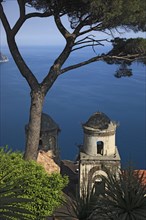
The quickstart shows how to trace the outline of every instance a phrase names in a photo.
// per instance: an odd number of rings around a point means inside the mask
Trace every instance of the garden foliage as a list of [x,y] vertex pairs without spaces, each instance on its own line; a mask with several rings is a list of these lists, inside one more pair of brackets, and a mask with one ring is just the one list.
[[[24,215],[22,219],[43,219],[43,217],[48,216],[53,213],[54,209],[60,205],[63,198],[62,189],[66,186],[68,181],[66,177],[62,177],[60,174],[54,173],[50,175],[45,172],[44,168],[39,165],[34,161],[24,161],[22,153],[9,151],[7,148],[0,148],[0,199],[1,203],[0,208],[0,216],[2,216],[4,212],[9,210],[9,214],[11,217],[11,212],[18,214],[24,211]],[[4,206],[4,199],[6,202],[7,197],[7,202]],[[19,218],[15,218],[15,215],[13,219],[21,219]]]

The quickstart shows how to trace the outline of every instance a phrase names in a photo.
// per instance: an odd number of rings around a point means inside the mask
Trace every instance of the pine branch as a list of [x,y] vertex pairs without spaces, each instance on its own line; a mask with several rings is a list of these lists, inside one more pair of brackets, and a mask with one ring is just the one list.
[[96,61],[103,60],[104,59],[103,56],[97,56],[95,57],[94,57],[85,61],[79,63],[74,65],[69,66],[65,68],[60,71],[60,74],[62,74],[70,70],[75,69],[79,67],[81,67],[88,64]]
[[67,39],[70,35],[71,37],[71,35],[68,30],[64,27],[59,16],[60,15],[54,15],[54,19],[57,27],[58,29],[65,39]]
[[[99,45],[104,45],[100,43],[100,42],[104,41],[109,41],[106,39],[99,40],[95,39],[92,39],[96,36],[92,35],[89,35],[87,36],[86,37],[82,39],[77,41],[74,45],[77,45],[91,42],[95,42],[101,44]],[[90,41],[84,41],[88,39]]]
[[70,70],[71,70],[84,66],[93,62],[99,61],[103,60],[101,61],[112,60],[118,60],[129,61],[131,62],[136,60],[140,58],[141,59],[145,58],[145,56],[141,57],[140,56],[139,54],[135,54],[131,55],[122,56],[114,55],[116,56],[103,55],[97,56],[92,58],[76,64],[69,66],[65,68],[60,71],[60,74],[62,74]]
[[42,13],[36,12],[32,12],[34,13],[30,13],[25,16],[26,20],[30,18],[37,17],[41,18],[48,17],[52,16],[52,13],[46,12]]
[[0,17],[4,28],[7,34],[11,31],[11,28],[6,16],[3,10],[2,4],[0,2]]
[[[72,52],[78,50],[88,47],[90,47],[94,48],[94,46],[98,46],[102,44],[96,43],[91,43],[93,44],[89,44],[82,46],[72,49]],[[95,51],[94,50],[94,52],[95,52]]]
[[81,36],[88,33],[92,31],[97,31],[99,28],[101,24],[100,22],[99,24],[95,25],[97,26],[91,27],[88,29],[79,33],[78,36]]
[[17,0],[19,7],[20,15],[23,16],[25,15],[25,1],[23,0]]

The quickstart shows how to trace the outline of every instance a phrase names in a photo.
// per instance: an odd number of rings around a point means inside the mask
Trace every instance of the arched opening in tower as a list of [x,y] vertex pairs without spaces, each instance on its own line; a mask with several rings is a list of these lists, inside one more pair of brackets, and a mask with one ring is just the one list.
[[39,141],[39,148],[37,149],[41,150],[43,145],[42,140],[41,138]]
[[94,185],[94,189],[95,195],[99,195],[104,194],[105,190],[105,184],[101,177],[100,176],[95,180]]
[[98,141],[97,144],[97,154],[103,155],[103,153],[104,143],[102,141]]

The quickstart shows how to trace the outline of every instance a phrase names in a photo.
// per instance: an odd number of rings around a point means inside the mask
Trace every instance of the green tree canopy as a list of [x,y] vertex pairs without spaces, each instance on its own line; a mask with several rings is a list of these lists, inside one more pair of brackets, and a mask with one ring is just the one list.
[[138,54],[145,55],[146,53],[146,39],[140,38],[132,38],[128,39],[124,38],[116,38],[113,40],[111,40],[113,47],[113,48],[109,54],[113,54],[117,55],[122,54],[120,55],[137,54],[140,55]]
[[[109,64],[114,64],[112,63],[120,64],[124,64],[124,63],[129,65],[135,60],[144,64],[145,64],[146,58],[146,39],[140,38],[132,38],[128,39],[124,38],[119,38],[119,37],[112,40],[111,40],[113,48],[108,52],[108,56],[105,57],[105,61]],[[110,59],[110,56],[115,56],[115,59]],[[127,58],[123,59],[125,60],[121,59],[122,56]],[[119,58],[120,55],[120,59]],[[133,60],[132,58],[133,56]]]
[[79,23],[83,21],[85,25],[96,25],[97,30],[101,30],[110,29],[121,26],[122,27],[131,29],[135,31],[146,31],[146,22],[145,24],[146,16],[146,6],[143,0],[132,0],[128,1],[122,0],[42,0],[29,0],[28,3],[32,6],[38,10],[43,9],[44,12],[48,12],[51,15],[57,14],[62,15],[67,14],[70,19],[72,28],[76,28]]

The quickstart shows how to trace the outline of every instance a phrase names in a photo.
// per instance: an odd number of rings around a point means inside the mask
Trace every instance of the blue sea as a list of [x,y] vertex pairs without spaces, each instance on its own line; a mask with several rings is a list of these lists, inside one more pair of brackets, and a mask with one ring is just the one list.
[[[115,78],[114,74],[119,65],[109,65],[101,61],[68,72],[58,78],[54,85],[48,93],[45,100],[43,111],[48,114],[59,124],[61,131],[59,135],[59,146],[61,153],[61,158],[74,160],[78,152],[78,145],[83,144],[83,133],[82,126],[94,112],[99,111],[104,112],[111,119],[117,121],[120,125],[117,129],[116,140],[116,144],[119,150],[123,165],[132,160],[137,169],[146,169],[146,93],[146,67],[141,64],[137,63],[132,64],[133,76],[129,77]],[[20,150],[24,151],[25,145],[25,137],[24,126],[28,123],[30,102],[30,90],[27,83],[20,73],[8,50],[6,47],[1,49],[2,53],[8,56],[10,62],[0,64],[0,102],[1,106],[0,111],[0,146],[8,145],[14,150]],[[54,60],[61,51],[61,47],[22,47],[20,49],[26,62],[40,82],[48,71]],[[93,51],[83,50],[73,54],[67,62],[65,66],[78,62],[95,55]]]

